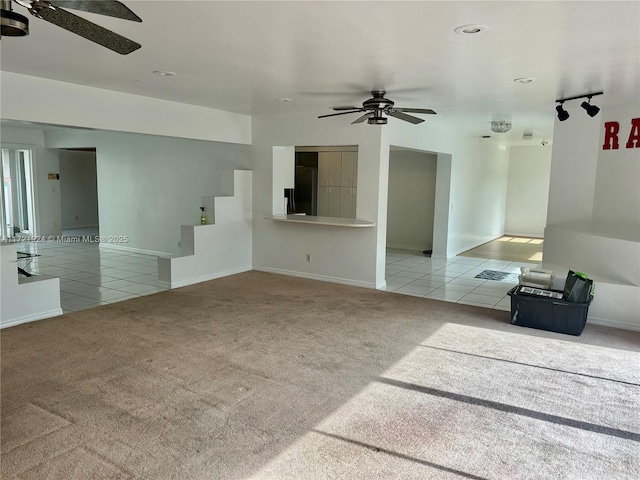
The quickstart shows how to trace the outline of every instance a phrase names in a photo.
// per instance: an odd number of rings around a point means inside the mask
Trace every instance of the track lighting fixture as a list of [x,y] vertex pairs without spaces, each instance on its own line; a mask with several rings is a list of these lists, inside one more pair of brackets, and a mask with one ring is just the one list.
[[559,121],[564,121],[568,119],[570,115],[562,106],[563,102],[561,102],[556,108],[557,114]]
[[567,98],[559,99],[555,100],[560,104],[556,108],[558,120],[560,121],[564,121],[568,119],[570,115],[563,107],[563,102],[573,100],[585,98],[589,100],[581,102],[581,107],[585,110],[590,117],[594,117],[600,112],[600,108],[590,103],[592,97],[603,94],[601,90],[600,92],[591,93]]

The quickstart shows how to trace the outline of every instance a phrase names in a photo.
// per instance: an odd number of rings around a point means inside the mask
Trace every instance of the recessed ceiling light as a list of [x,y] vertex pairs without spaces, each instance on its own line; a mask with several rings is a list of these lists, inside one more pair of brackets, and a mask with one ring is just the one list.
[[533,81],[537,79],[534,77],[520,77],[522,78],[518,78],[514,79],[514,82],[525,84],[528,84],[533,82]]
[[292,99],[290,98],[279,98],[278,101],[283,102],[292,102]]
[[170,77],[175,76],[178,74],[175,72],[163,70],[154,70],[153,73],[160,76]]
[[454,32],[461,35],[468,35],[477,34],[487,30],[489,28],[485,25],[475,24],[466,25],[460,26],[454,29]]

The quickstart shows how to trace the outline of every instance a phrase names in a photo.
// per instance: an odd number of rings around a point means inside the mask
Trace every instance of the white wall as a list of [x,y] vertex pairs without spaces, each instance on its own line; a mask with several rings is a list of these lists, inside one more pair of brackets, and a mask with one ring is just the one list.
[[[640,242],[640,191],[637,186],[640,179],[640,148],[625,148],[630,131],[632,118],[640,118],[640,110],[637,100],[620,105],[603,105],[599,115],[593,118],[589,117],[579,107],[566,122],[556,121],[552,156],[548,211],[548,227],[556,225],[582,232],[589,232],[605,237]],[[620,122],[619,146],[617,150],[603,150],[604,124],[607,120]]]
[[640,241],[640,148],[626,148],[626,144],[631,131],[631,119],[640,117],[640,106],[637,101],[635,106],[631,103],[621,107],[608,109],[601,112],[601,119],[603,126],[606,121],[616,121],[620,124],[619,141],[619,149],[603,149],[604,137],[604,126],[600,132],[597,162],[596,178],[594,192],[593,223],[596,228],[608,230],[612,236],[617,236],[635,241]]
[[[442,229],[447,229],[447,244],[446,257],[455,255],[499,237],[503,234],[507,186],[509,148],[501,145],[497,141],[481,139],[468,133],[475,127],[445,117],[438,116],[418,125],[402,125],[403,122],[390,122],[383,131],[383,146],[392,145],[432,152],[440,152],[438,159],[438,178],[436,184],[436,208],[434,226],[434,236],[443,236]],[[450,168],[450,183],[448,192],[440,177],[440,166]],[[448,194],[448,212],[444,212],[444,195]],[[388,165],[388,156],[384,162]],[[434,254],[437,249],[434,243]]]
[[[603,102],[599,116],[591,118],[578,108],[566,122],[555,121],[548,212],[548,224],[546,228],[543,255],[543,267],[552,269],[561,274],[569,268],[585,272],[596,281],[596,295],[589,312],[589,321],[631,329],[640,330],[640,197],[638,191],[638,182],[640,178],[640,148],[626,149],[625,145],[629,134],[630,118],[640,118],[638,98],[630,98],[622,105],[609,105]],[[605,121],[620,121],[620,149],[607,151],[602,148]]]
[[36,203],[36,234],[44,236],[61,235],[61,200],[59,180],[48,180],[48,173],[59,173],[59,165],[58,152],[45,148],[44,132],[40,129],[34,128],[16,128],[3,126],[1,132],[1,140],[3,144],[23,145],[34,149],[35,190],[34,194]]
[[182,224],[198,224],[203,196],[219,195],[221,191],[221,171],[250,168],[249,147],[232,144],[113,132],[96,132],[59,129],[47,132],[47,145],[53,148],[96,147],[100,229],[101,236],[128,236],[128,243],[115,246],[164,254],[176,254],[180,252],[179,245]]
[[18,279],[17,260],[17,244],[1,244],[0,249],[0,328],[8,327],[57,315],[62,315],[62,310],[60,304],[60,279],[42,275]]
[[[431,119],[426,124],[410,125],[393,119],[384,127],[365,124],[352,125],[339,118],[318,120],[307,114],[259,116],[253,118],[254,196],[254,268],[359,285],[380,287],[384,285],[388,195],[389,153],[391,145],[429,152],[443,152],[437,158],[443,162],[442,172],[450,173],[451,179],[446,185],[436,185],[436,203],[449,212],[436,212],[434,221],[440,246],[446,238],[446,255],[451,256],[498,237],[503,233],[508,171],[508,148],[502,148],[495,142],[488,142],[467,134],[467,126],[443,118]],[[357,218],[377,223],[375,228],[357,229],[278,223],[262,218],[272,214],[273,201],[273,146],[310,145],[355,145],[359,145]],[[312,254],[312,263],[305,262],[306,253]]]
[[590,222],[592,217],[598,152],[599,147],[601,122],[602,114],[594,118],[590,117],[577,105],[572,105],[564,107],[570,114],[570,118],[563,122],[555,120],[548,202],[547,224],[551,225],[569,222]]
[[251,143],[251,117],[213,109],[74,84],[2,71],[0,75],[0,98],[2,106],[2,118],[7,119],[66,126],[76,126],[102,130],[121,131],[232,143],[247,144]]
[[505,215],[505,233],[511,235],[543,237],[546,224],[551,164],[551,148],[547,146],[511,146],[510,151],[507,195]]
[[63,229],[67,229],[98,226],[98,206],[97,185],[96,152],[59,150],[62,225]]
[[[253,264],[256,269],[371,287],[376,286],[378,232],[387,230],[380,228],[378,206],[380,191],[380,127],[367,125],[351,125],[343,119],[317,119],[308,113],[297,115],[269,115],[253,117],[253,147],[254,171]],[[274,222],[263,217],[283,212],[284,193],[280,186],[274,193],[273,168],[274,146],[312,146],[334,145],[358,145],[357,218],[378,223],[375,228],[355,228]],[[306,253],[311,254],[311,262],[306,262]],[[292,155],[290,169],[294,169],[294,159]],[[282,168],[279,159],[277,168]]]
[[406,150],[391,150],[389,165],[387,235],[387,247],[398,248],[417,251],[431,250],[433,246],[433,234],[435,197],[437,156],[433,154]]

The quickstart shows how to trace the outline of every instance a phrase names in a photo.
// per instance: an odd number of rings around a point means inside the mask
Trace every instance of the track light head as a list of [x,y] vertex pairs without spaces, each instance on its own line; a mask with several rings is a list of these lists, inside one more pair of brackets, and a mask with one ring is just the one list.
[[568,112],[564,109],[561,102],[556,108],[558,120],[562,122],[563,121],[567,120],[570,116]]
[[600,109],[599,107],[590,104],[591,98],[592,97],[588,97],[588,101],[589,102],[585,101],[581,103],[581,107],[585,109],[587,113],[590,117],[594,117],[599,113]]

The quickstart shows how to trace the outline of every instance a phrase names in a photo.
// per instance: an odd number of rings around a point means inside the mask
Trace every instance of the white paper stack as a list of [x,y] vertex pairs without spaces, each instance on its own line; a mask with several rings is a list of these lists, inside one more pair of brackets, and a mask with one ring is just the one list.
[[553,284],[553,271],[532,269],[528,267],[521,267],[521,273],[519,276],[519,281],[520,285],[549,289]]

